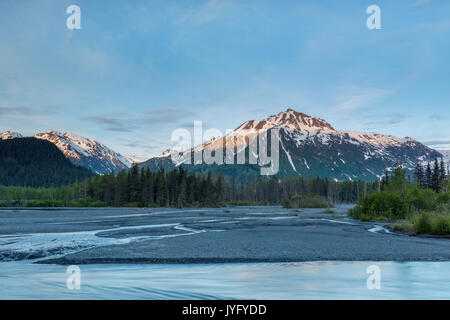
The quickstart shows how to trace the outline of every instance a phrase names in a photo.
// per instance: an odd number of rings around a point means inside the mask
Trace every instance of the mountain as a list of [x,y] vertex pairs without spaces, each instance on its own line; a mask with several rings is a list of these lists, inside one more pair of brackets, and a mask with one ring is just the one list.
[[438,150],[438,152],[439,152],[443,155],[445,163],[446,162],[450,162],[450,150]]
[[123,156],[131,165],[138,164],[147,161],[149,159],[148,157],[140,156]]
[[92,176],[94,174],[85,168],[75,166],[68,160],[56,146],[49,142],[33,138],[21,138],[19,139],[10,139],[0,140],[0,185],[15,186],[48,187],[54,186],[67,185],[76,181],[80,181]]
[[[35,134],[34,138],[49,141],[59,148],[64,155],[75,165],[85,167],[98,174],[107,174],[113,172],[118,172],[125,169],[130,168],[133,164],[145,161],[142,157],[127,157],[120,154],[107,147],[101,143],[72,133],[63,133],[56,131]],[[8,131],[0,133],[0,140],[19,138],[23,137],[20,133]]]
[[63,133],[56,131],[49,131],[51,132],[35,134],[35,138],[48,141],[52,143],[60,149],[66,158],[76,165],[85,167],[98,174],[105,174],[113,172],[117,172],[131,167],[133,163],[118,153],[117,153],[99,142],[71,133]]
[[18,138],[22,138],[23,137],[20,133],[9,131],[5,131],[7,132],[0,133],[0,140],[6,140]]
[[[372,180],[379,179],[386,170],[390,171],[397,163],[401,163],[409,169],[413,170],[418,160],[425,161],[431,161],[442,155],[438,152],[409,137],[402,138],[374,133],[367,133],[352,131],[337,131],[326,121],[296,111],[291,108],[285,111],[262,120],[250,120],[242,124],[226,136],[213,139],[190,150],[204,150],[212,151],[229,146],[234,147],[234,153],[244,150],[248,160],[249,154],[249,142],[253,141],[262,133],[267,132],[269,137],[272,130],[279,129],[279,170],[276,176],[291,176],[300,175],[312,177],[317,176],[331,178],[338,180]],[[157,157],[151,159],[139,165],[155,170],[161,167],[168,169],[181,165],[192,171],[212,171],[234,176],[260,174],[260,165],[209,165],[202,164],[192,165],[181,163],[183,159],[172,161],[170,150]],[[258,156],[258,163],[262,162]]]

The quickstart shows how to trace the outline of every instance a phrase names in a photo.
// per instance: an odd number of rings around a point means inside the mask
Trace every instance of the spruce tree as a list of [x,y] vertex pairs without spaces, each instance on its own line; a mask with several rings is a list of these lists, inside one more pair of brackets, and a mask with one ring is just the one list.
[[440,168],[439,163],[437,157],[434,162],[431,181],[431,187],[435,192],[439,192],[440,186]]
[[439,171],[440,169],[439,176],[439,181],[440,185],[447,180],[447,176],[445,163],[443,159],[444,158],[441,158],[440,165]]
[[426,188],[431,189],[432,187],[432,172],[431,167],[429,162],[427,165],[427,166],[425,174],[425,178]]
[[424,186],[424,173],[423,168],[419,161],[418,161],[416,165],[415,171],[416,185],[421,188],[425,187]]

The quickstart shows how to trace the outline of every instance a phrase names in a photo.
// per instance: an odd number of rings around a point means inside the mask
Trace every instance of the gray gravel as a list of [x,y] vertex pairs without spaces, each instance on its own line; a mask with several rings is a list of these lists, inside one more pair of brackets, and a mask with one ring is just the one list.
[[[40,257],[39,263],[77,264],[100,263],[207,263],[230,262],[291,262],[337,260],[342,261],[415,261],[450,260],[450,239],[422,238],[390,233],[380,228],[375,232],[368,231],[378,224],[359,222],[346,217],[347,206],[339,206],[333,214],[324,214],[322,209],[289,210],[278,207],[238,207],[214,209],[149,209],[119,209],[109,209],[17,210],[0,210],[0,259],[18,260]],[[38,236],[52,234],[51,242],[37,245]],[[62,241],[59,236],[69,237],[70,247]],[[28,256],[20,247],[22,242],[27,244]],[[61,247],[56,246],[61,241]]]

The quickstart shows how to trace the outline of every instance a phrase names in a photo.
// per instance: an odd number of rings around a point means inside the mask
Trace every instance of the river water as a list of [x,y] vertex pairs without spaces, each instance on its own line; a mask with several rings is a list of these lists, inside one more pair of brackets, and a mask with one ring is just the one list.
[[[80,265],[80,288],[69,289],[66,282],[69,276],[67,266],[36,264],[23,262],[0,262],[0,299],[450,299],[450,262],[332,262],[284,263],[203,264],[177,265],[142,264],[120,264]],[[368,289],[367,284],[368,277],[367,268],[372,265],[377,265],[380,269],[380,289]]]

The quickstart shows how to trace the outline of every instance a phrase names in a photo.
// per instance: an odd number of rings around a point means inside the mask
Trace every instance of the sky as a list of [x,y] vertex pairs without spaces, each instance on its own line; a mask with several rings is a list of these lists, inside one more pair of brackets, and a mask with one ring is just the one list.
[[[155,156],[175,144],[171,139],[171,133],[178,128],[192,129],[194,121],[202,121],[205,128],[234,129],[247,120],[262,119],[290,108],[326,120],[337,130],[370,131],[402,137],[409,136],[437,149],[450,149],[450,0],[351,0],[347,1],[203,0],[91,1],[59,0],[49,1],[1,0],[0,5],[0,132],[10,130],[29,135],[52,130],[75,133],[101,142],[124,155]],[[367,7],[374,4],[381,9],[381,30],[369,30],[366,25]],[[81,10],[81,29],[69,30],[66,25],[68,5],[77,4]]]

